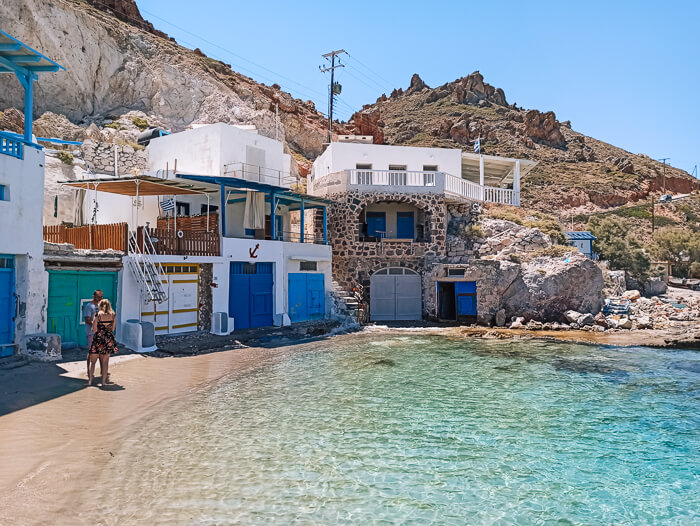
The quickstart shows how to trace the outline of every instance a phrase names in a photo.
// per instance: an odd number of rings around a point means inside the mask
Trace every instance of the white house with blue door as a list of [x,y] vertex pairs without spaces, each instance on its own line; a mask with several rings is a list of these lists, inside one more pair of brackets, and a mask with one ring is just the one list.
[[0,130],[0,356],[26,351],[27,336],[46,331],[46,317],[48,276],[44,269],[42,224],[44,191],[44,153],[33,134],[33,99],[34,83],[41,74],[60,71],[64,68],[32,48],[0,30],[0,89],[15,78],[24,89],[24,131],[22,135]]
[[[111,177],[75,182],[65,182],[67,186],[87,190],[93,198],[87,199],[85,217],[90,217],[96,205],[103,223],[126,222],[129,233],[129,244],[119,282],[120,316],[122,323],[134,320],[153,323],[157,334],[170,334],[208,328],[212,317],[238,329],[280,325],[323,318],[330,314],[331,252],[326,233],[327,200],[294,191],[295,178],[290,176],[291,157],[285,153],[281,142],[259,135],[253,130],[222,124],[213,124],[153,139],[148,146],[149,172],[137,177]],[[105,210],[114,210],[111,218]]]

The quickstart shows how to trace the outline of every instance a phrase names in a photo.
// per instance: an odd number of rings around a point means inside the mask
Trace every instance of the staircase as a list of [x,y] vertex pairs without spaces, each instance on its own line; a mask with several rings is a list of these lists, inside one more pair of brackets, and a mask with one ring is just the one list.
[[332,282],[332,290],[331,294],[334,299],[334,310],[337,314],[350,317],[357,320],[360,313],[360,306],[357,299],[353,293],[343,289],[334,279]]
[[152,241],[145,227],[143,230],[143,249],[140,248],[135,232],[129,232],[128,253],[128,267],[138,283],[142,298],[146,302],[162,303],[168,299],[168,295],[163,286],[162,280],[167,278],[160,263],[154,263],[153,258],[156,254]]

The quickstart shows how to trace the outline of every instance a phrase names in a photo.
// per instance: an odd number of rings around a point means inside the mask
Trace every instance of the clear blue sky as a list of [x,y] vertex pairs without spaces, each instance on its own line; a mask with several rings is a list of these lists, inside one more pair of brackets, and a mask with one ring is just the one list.
[[318,2],[203,0],[197,2],[172,0],[136,0],[144,17],[188,47],[198,47],[210,56],[232,64],[234,69],[267,84],[276,82],[296,97],[314,100],[318,109],[326,113],[328,74],[319,73],[323,53],[341,48],[351,53],[337,77],[344,87],[338,110],[341,119],[395,87],[406,88],[413,73],[418,73],[431,88],[479,70],[490,84],[504,89],[508,100],[528,109],[554,110],[559,120],[570,120],[576,130],[636,153],[645,153],[654,158],[671,157],[671,164],[689,171],[700,161],[700,1],[490,2]]

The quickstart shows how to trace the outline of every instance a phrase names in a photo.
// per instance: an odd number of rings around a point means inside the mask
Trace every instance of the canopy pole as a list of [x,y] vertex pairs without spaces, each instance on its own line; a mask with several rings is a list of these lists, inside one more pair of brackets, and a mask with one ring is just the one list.
[[173,195],[174,209],[174,232],[177,239],[177,232],[178,234],[177,225],[177,206],[176,195]]
[[221,211],[220,216],[220,220],[221,238],[226,237],[226,202],[227,198],[226,193],[226,188],[225,184],[221,183],[220,187]]
[[210,231],[209,223],[210,207],[210,197],[208,193],[206,194],[207,200],[207,205],[206,230],[208,234]]
[[136,213],[136,230],[138,230],[139,224],[139,186],[141,181],[140,180],[136,180],[135,182],[136,186],[136,197],[135,201]]

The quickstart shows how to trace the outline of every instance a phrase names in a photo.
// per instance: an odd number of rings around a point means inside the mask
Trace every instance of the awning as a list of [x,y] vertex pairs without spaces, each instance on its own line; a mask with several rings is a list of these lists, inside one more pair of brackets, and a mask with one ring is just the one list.
[[176,179],[166,179],[150,176],[137,176],[122,178],[105,178],[75,181],[66,181],[60,182],[61,185],[86,190],[94,190],[128,196],[190,195],[206,193],[214,193],[219,190]]
[[1,30],[0,31],[0,73],[17,73],[25,75],[34,75],[36,78],[36,73],[45,72],[54,72],[60,70],[65,70],[65,68],[27,45]]

